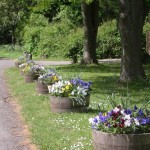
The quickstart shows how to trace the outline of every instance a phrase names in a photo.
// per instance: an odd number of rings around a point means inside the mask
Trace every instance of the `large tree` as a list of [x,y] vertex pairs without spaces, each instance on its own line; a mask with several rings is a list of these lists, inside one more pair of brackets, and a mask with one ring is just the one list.
[[83,3],[82,6],[83,21],[84,27],[84,32],[85,36],[84,45],[83,58],[81,63],[85,64],[96,63],[97,63],[96,54],[96,41],[98,29],[99,23],[98,15],[99,13],[99,2],[96,0],[95,0],[89,4]]
[[145,11],[144,0],[119,0],[120,8],[119,25],[119,29],[121,37],[121,46],[122,50],[121,63],[121,68],[120,79],[121,81],[132,80],[139,78],[144,78],[146,77],[145,74],[142,64],[142,57],[141,53],[142,49],[142,34],[145,17]]
[[83,20],[84,28],[84,36],[85,34],[84,43],[83,58],[81,62],[82,64],[86,64],[97,63],[96,54],[96,41],[98,29],[99,23],[99,0],[81,0],[83,1],[75,0],[68,0],[71,2],[77,3],[81,5],[82,11]]
[[[2,35],[0,36],[0,44],[4,44],[2,42],[6,43],[10,43],[15,44],[15,33],[16,29],[19,25],[20,20],[24,20],[27,15],[29,10],[28,8],[29,4],[31,7],[32,1],[33,0],[1,0],[0,3],[0,32]],[[10,39],[11,37],[11,41]]]

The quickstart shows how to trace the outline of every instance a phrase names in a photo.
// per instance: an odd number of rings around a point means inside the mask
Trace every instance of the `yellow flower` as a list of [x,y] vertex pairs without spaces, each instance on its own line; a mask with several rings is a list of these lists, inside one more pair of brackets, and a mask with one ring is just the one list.
[[58,81],[58,77],[57,76],[53,76],[53,78],[52,78],[54,81]]
[[105,116],[107,116],[107,114],[105,113],[102,114]]
[[70,89],[70,86],[68,85],[66,85],[65,89],[68,90]]
[[65,90],[65,88],[62,88],[63,93]]

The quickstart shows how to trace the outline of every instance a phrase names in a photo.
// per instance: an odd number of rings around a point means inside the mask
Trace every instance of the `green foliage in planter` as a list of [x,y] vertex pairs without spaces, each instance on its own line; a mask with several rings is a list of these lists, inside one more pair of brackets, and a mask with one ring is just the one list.
[[110,20],[112,21],[104,22],[99,28],[99,29],[97,37],[97,44],[98,42],[97,52],[98,58],[116,58],[120,57],[121,53],[121,51],[120,37],[116,24],[116,20]]

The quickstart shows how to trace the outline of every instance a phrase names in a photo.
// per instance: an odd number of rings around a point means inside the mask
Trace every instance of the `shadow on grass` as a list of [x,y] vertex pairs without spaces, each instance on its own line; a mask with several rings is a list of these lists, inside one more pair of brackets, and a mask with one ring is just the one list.
[[7,59],[4,57],[0,57],[0,60]]
[[94,72],[96,71],[97,73],[106,72],[106,73],[109,72],[115,72],[117,69],[117,73],[120,68],[118,64],[110,64],[112,65],[106,64],[90,65],[82,65],[76,64],[78,65],[69,65],[56,67],[57,70],[60,71],[58,70],[63,70],[65,72],[76,72],[74,71],[79,72]]
[[[74,65],[60,66],[56,67],[56,70],[61,72],[65,74],[68,73],[76,74],[80,74],[82,71],[82,79],[87,81],[91,81],[92,83],[92,94],[96,95],[98,97],[100,97],[104,95],[105,98],[113,93],[118,93],[123,96],[125,97],[128,95],[130,95],[136,100],[132,102],[133,104],[136,103],[138,104],[147,102],[148,101],[148,97],[150,97],[150,92],[149,94],[150,88],[150,82],[147,80],[139,80],[129,83],[120,83],[119,80],[120,65],[118,64],[100,64],[98,65],[91,65],[87,66],[83,65]],[[147,74],[148,79],[150,75],[148,71],[149,67],[149,64],[144,66]],[[96,99],[95,97],[93,98]]]

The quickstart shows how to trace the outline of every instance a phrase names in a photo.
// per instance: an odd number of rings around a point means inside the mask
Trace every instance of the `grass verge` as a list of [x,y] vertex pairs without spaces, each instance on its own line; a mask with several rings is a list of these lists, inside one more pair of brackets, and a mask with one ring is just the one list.
[[[56,66],[56,71],[60,74],[65,78],[69,78],[79,76],[83,79],[87,81],[91,81],[93,83],[92,86],[91,100],[90,107],[89,111],[85,113],[67,113],[59,114],[51,112],[49,104],[49,96],[40,96],[36,94],[35,89],[35,83],[25,84],[24,79],[16,68],[7,69],[5,73],[8,79],[8,83],[11,90],[13,96],[17,98],[19,103],[22,107],[22,113],[32,133],[32,139],[35,144],[39,145],[41,150],[76,150],[80,149],[89,150],[93,150],[91,132],[91,128],[88,122],[89,118],[98,114],[100,108],[103,112],[103,110],[107,110],[109,106],[105,103],[106,101],[106,97],[110,96],[113,93],[119,93],[118,97],[119,99],[120,95],[125,96],[128,92],[131,96],[131,105],[135,103],[140,105],[149,99],[150,95],[149,91],[150,87],[150,81],[140,81],[128,84],[120,84],[118,81],[120,69],[120,64],[102,64],[98,65],[82,66],[78,65]],[[150,65],[146,65],[145,68],[148,78],[149,76],[148,69]]]
[[[23,49],[20,47],[16,45],[15,47],[14,45],[14,49],[11,45],[1,45],[0,48],[0,59],[16,59],[21,56],[23,56]],[[67,60],[66,61],[71,59],[68,58],[63,58],[60,54],[60,57],[54,58],[56,57],[42,58],[39,56],[37,56],[33,55],[33,59],[36,60],[43,60],[50,61],[48,60],[55,61]]]

